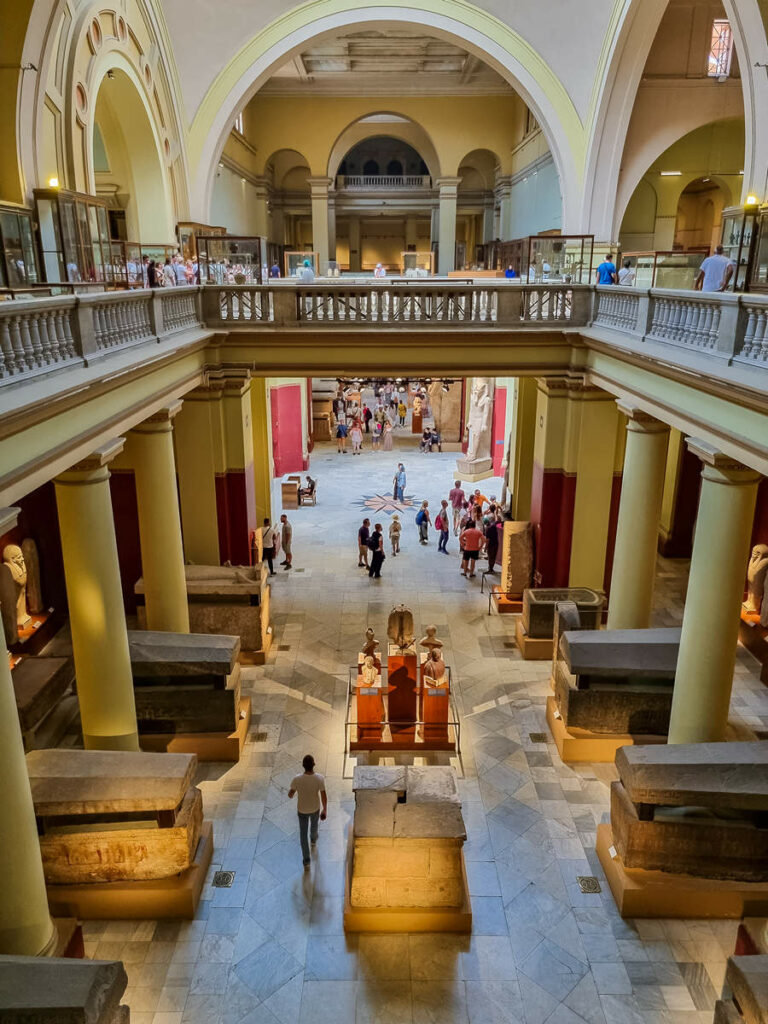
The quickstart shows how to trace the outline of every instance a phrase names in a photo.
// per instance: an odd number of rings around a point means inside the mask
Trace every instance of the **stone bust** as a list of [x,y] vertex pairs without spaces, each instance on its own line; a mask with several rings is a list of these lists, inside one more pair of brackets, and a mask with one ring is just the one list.
[[436,637],[436,625],[428,625],[425,632],[425,636],[420,639],[419,645],[426,648],[430,654],[435,649],[440,650],[444,643]]
[[374,687],[377,681],[378,673],[373,657],[369,655],[364,660],[363,666],[361,671],[362,683],[363,687]]
[[423,666],[422,671],[423,678],[430,680],[432,686],[443,686],[447,684],[447,680],[445,676],[446,665],[438,648],[431,649],[427,660]]
[[765,584],[768,580],[768,544],[758,544],[753,547],[747,571],[747,584],[748,594],[743,606],[746,611],[761,613],[761,625],[768,625],[768,597]]
[[17,589],[16,605],[17,613],[17,627],[21,628],[31,620],[27,612],[26,598],[27,570],[21,547],[9,543],[3,550],[3,560],[10,570],[15,585]]
[[362,649],[362,653],[367,656],[377,657],[377,649],[380,645],[380,643],[375,637],[374,630],[370,627],[368,627],[365,634],[365,642]]

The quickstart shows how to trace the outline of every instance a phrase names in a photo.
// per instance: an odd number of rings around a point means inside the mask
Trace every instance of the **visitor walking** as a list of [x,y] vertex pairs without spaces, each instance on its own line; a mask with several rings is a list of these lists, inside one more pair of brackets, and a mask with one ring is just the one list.
[[392,440],[392,424],[388,421],[383,425],[381,449],[385,451],[392,451],[393,447]]
[[416,516],[416,523],[418,527],[420,543],[424,545],[428,544],[428,530],[431,517],[428,508],[428,501],[424,500]]
[[636,273],[631,261],[628,257],[623,260],[622,268],[618,271],[618,284],[627,287],[635,286],[635,281]]
[[308,870],[310,866],[310,845],[315,846],[318,839],[318,826],[319,820],[325,821],[327,816],[327,797],[324,777],[314,771],[315,763],[312,754],[306,754],[302,762],[304,773],[293,778],[288,794],[290,800],[297,794],[297,807],[300,841],[304,869]]
[[400,502],[404,502],[404,492],[406,485],[406,474],[403,463],[398,463],[398,469],[395,475],[396,495],[396,499]]
[[448,553],[447,548],[450,526],[449,521],[448,500],[441,500],[441,508],[435,519],[435,527],[440,533],[438,548],[438,552]]
[[374,525],[374,530],[368,542],[368,546],[371,553],[371,561],[369,569],[369,577],[378,579],[381,578],[381,570],[385,556],[383,545],[382,525],[378,523]]
[[391,544],[393,556],[396,556],[400,550],[400,545],[401,525],[398,514],[392,516],[392,522],[389,528],[389,536]]
[[398,404],[397,409],[399,421],[399,426],[405,426],[405,420],[407,413],[407,407],[401,397]]
[[362,449],[363,435],[361,425],[359,419],[355,418],[353,421],[350,433],[350,439],[352,443],[352,454],[360,454]]
[[348,428],[346,422],[340,420],[337,422],[336,435],[338,447],[338,453],[345,454],[348,434]]
[[495,506],[492,506],[489,515],[484,518],[484,527],[483,532],[485,540],[485,548],[488,558],[488,573],[495,574],[495,564],[497,559],[498,547],[498,533]]
[[373,413],[366,403],[362,410],[365,427],[365,431],[367,434],[370,430],[370,422],[373,417]]
[[599,264],[596,270],[596,283],[599,285],[614,285],[617,281],[617,269],[613,261],[612,254],[608,253],[604,258],[603,262]]
[[262,560],[267,561],[269,572],[271,576],[275,575],[273,560],[276,554],[276,548],[277,532],[272,526],[269,518],[265,518],[263,522],[262,533],[262,547],[263,549]]
[[368,555],[368,543],[370,536],[370,520],[366,517],[358,531],[358,567],[362,567],[369,568]]
[[706,257],[701,265],[694,287],[696,290],[721,292],[726,291],[735,268],[734,262],[723,255],[723,245],[717,245],[714,255]]
[[471,519],[467,526],[460,536],[459,544],[462,551],[461,574],[474,579],[477,559],[484,542],[483,535]]
[[286,572],[292,568],[292,526],[289,521],[287,515],[283,513],[280,518],[282,526],[281,531],[281,541],[285,559],[281,562]]
[[176,275],[172,265],[170,259],[167,259],[163,268],[163,287],[176,287]]
[[465,503],[465,493],[461,486],[461,480],[455,480],[454,486],[449,493],[449,500],[451,504],[453,515],[453,523],[454,535],[458,535],[463,510]]

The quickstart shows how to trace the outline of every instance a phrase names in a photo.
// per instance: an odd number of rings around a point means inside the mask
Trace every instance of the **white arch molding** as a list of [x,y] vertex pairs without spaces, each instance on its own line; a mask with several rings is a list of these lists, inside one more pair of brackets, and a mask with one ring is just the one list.
[[[413,147],[428,166],[430,174],[435,179],[441,175],[440,163],[436,149],[429,134],[419,122],[408,116],[392,110],[381,110],[375,107],[346,126],[335,139],[330,151],[327,168],[327,175],[333,179],[336,175],[340,164],[349,150],[366,139],[383,136],[395,139]],[[364,119],[381,114],[387,114],[400,118],[402,122],[376,123],[366,124]],[[412,128],[414,137],[409,137],[401,125],[404,120]]]
[[[371,7],[355,6],[361,0],[351,0],[349,9],[339,11],[335,0],[314,0],[311,16],[304,5],[284,18],[273,24],[247,45],[211,87],[201,103],[190,130],[189,155],[193,173],[191,184],[191,215],[205,221],[208,215],[216,167],[237,112],[256,94],[276,68],[318,36],[369,23],[409,24],[460,44],[496,70],[517,91],[533,111],[544,132],[559,175],[563,205],[564,225],[577,218],[583,162],[583,129],[576,110],[559,80],[527,42],[482,10],[454,0],[433,0],[432,6],[456,13],[463,12],[466,22],[440,11],[401,5]],[[477,27],[486,24],[490,33],[497,28],[499,39],[506,35],[515,43],[520,55],[511,52],[495,38]]]

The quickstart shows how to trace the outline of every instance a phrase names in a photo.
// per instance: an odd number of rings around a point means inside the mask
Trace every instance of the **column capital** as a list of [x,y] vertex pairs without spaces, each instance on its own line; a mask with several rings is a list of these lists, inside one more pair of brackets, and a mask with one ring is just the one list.
[[751,485],[761,481],[761,474],[742,463],[733,457],[723,452],[705,440],[694,437],[686,437],[686,443],[690,451],[698,457],[703,465],[702,474],[704,478],[716,482],[740,485]]
[[60,484],[95,483],[109,478],[108,464],[122,452],[125,445],[125,438],[119,437],[103,444],[55,478],[55,483]]
[[618,410],[625,415],[628,420],[627,429],[642,433],[668,433],[670,429],[669,425],[663,422],[634,404],[625,399],[616,399]]
[[434,183],[438,188],[441,195],[445,194],[449,196],[452,190],[454,196],[462,179],[463,178],[454,176],[445,176],[434,179]]
[[182,405],[182,400],[178,400],[170,404],[161,408],[131,429],[131,433],[143,434],[148,433],[161,432],[171,429],[173,418],[181,411]]
[[0,508],[0,534],[3,534],[14,528],[17,524],[18,518],[21,512],[21,508],[13,505],[8,507]]
[[312,198],[323,198],[327,197],[328,192],[335,179],[319,176],[321,177],[307,177],[307,183],[309,184]]

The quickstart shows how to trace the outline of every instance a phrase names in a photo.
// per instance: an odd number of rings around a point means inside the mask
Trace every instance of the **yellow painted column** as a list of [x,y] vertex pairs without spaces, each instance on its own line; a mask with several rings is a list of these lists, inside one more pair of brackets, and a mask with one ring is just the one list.
[[439,190],[439,213],[438,274],[445,275],[455,269],[456,223],[457,199],[457,190],[461,179],[457,177],[444,177],[436,179],[435,183]]
[[569,586],[603,590],[618,424],[618,412],[613,396],[592,385],[574,383],[569,389],[568,445],[571,450],[570,462],[575,468],[576,476],[569,576]]
[[311,177],[307,179],[310,188],[311,196],[313,249],[318,253],[319,275],[325,275],[329,257],[329,188],[333,183],[332,178],[322,177]]
[[[56,931],[49,912],[35,816],[9,662],[9,655],[0,632],[0,776],[3,788],[2,807],[0,811],[0,955],[44,956],[51,952],[56,941]],[[16,526],[19,508],[0,509],[0,535]]]
[[609,611],[607,625],[609,629],[641,629],[650,627],[654,581],[656,573],[656,554],[666,467],[669,427],[653,417],[622,401],[617,401],[618,408],[627,418],[627,435],[615,549],[611,579]]
[[537,393],[537,380],[533,377],[521,377],[516,380],[515,397],[514,450],[511,457],[509,471],[509,487],[512,493],[512,515],[515,520],[529,520],[531,513],[531,503],[536,425]]
[[721,742],[725,737],[735,663],[739,621],[759,474],[699,439],[688,438],[688,447],[702,460],[702,483],[675,680],[668,742],[673,743]]
[[183,404],[179,401],[162,409],[131,430],[129,443],[135,476],[146,610],[147,629],[181,633],[190,632],[176,473],[172,434],[174,418]]
[[139,750],[132,677],[109,484],[108,463],[123,449],[123,438],[104,445],[55,480],[55,486],[83,737],[86,749]]
[[253,465],[257,519],[259,526],[266,517],[272,519],[271,484],[272,475],[271,464],[270,413],[266,378],[252,377],[250,390],[251,402],[251,418],[253,437]]
[[186,557],[193,563],[205,565],[220,565],[219,535],[216,490],[217,459],[214,438],[214,418],[220,419],[219,409],[221,392],[219,388],[214,395],[208,388],[201,387],[185,395],[181,410],[175,419],[173,434],[179,489],[180,511]]

